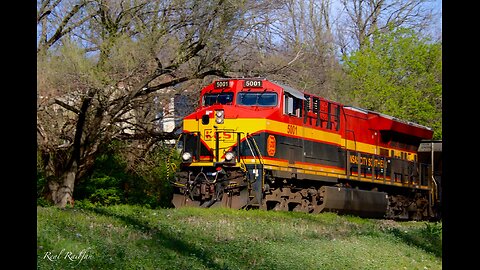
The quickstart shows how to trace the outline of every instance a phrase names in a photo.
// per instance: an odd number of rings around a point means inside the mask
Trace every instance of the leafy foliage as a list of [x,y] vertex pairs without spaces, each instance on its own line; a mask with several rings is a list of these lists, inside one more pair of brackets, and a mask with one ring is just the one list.
[[99,156],[95,161],[91,175],[87,177],[77,185],[74,196],[77,200],[88,199],[92,204],[103,205],[111,205],[125,202],[123,186],[129,177],[128,173],[125,170],[126,164],[116,152],[119,144],[112,143],[105,152],[105,153]]
[[431,127],[435,130],[434,138],[441,138],[442,131],[441,127],[442,105],[442,62],[441,43],[429,43],[429,39],[420,39],[416,33],[408,29],[400,28],[384,33],[376,33],[372,42],[368,44],[344,59],[344,67],[349,79],[345,84],[352,88],[347,94],[351,103],[358,106],[383,113]]
[[[171,189],[169,181],[173,175],[173,169],[170,167],[169,157],[172,152],[171,147],[158,147],[142,161],[137,161],[133,170],[128,165],[124,151],[125,143],[121,142],[113,142],[105,152],[97,158],[91,174],[78,184],[75,190],[75,198],[79,201],[81,206],[105,206],[119,204],[140,204],[149,207],[165,207],[170,206],[171,196]],[[175,163],[175,157],[170,160]]]
[[173,179],[175,170],[180,161],[178,153],[170,145],[160,144],[151,151],[147,156],[144,161],[138,164],[135,169],[135,174],[138,178],[142,179],[141,184],[143,188],[144,195],[147,199],[144,203],[150,204],[163,207],[167,207],[171,206],[171,201],[172,187],[170,183]]

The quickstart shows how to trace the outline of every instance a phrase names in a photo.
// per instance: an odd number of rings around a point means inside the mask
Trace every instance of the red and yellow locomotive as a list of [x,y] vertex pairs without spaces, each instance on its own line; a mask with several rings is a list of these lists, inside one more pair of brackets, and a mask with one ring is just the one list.
[[255,78],[251,79],[219,79],[201,90],[199,109],[184,118],[182,135],[179,140],[182,162],[176,175],[174,196],[172,201],[176,208],[186,205],[204,207],[254,208],[317,213],[324,211],[332,211],[369,217],[411,219],[428,219],[435,216],[434,207],[438,200],[436,185],[427,164],[418,163],[417,149],[423,139],[431,139],[433,131],[429,128],[379,113],[351,106],[347,106],[264,79]]

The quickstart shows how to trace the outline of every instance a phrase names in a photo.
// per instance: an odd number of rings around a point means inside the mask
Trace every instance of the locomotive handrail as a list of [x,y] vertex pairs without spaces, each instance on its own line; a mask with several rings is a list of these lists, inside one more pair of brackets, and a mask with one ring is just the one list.
[[438,185],[435,179],[434,175],[432,175],[432,183],[433,183],[435,187],[434,186],[434,191],[432,191],[432,195],[434,203],[436,201],[436,197],[439,195],[437,195],[438,191]]
[[240,146],[241,138],[241,134],[243,134],[243,132],[237,132],[237,148],[238,162],[240,162],[240,167],[245,173],[247,170],[245,160],[240,153],[241,151]]
[[[256,159],[256,157],[254,152],[249,142],[248,137],[249,139],[249,135],[247,132],[246,136],[246,140],[245,140],[250,150],[250,152],[251,152],[254,159],[255,161]],[[255,163],[256,165],[256,162]]]
[[[254,169],[257,173],[258,172],[257,165],[257,159],[253,150],[251,146],[249,141],[249,137],[252,138],[253,138],[248,132],[246,135],[246,141],[248,148],[249,146],[250,152],[251,152],[254,159]],[[256,174],[254,174],[255,182],[257,179],[257,177],[258,173]],[[260,164],[263,164],[261,159],[259,158]],[[254,138],[253,141],[255,142]],[[260,155],[260,153],[258,154]]]
[[263,158],[261,154],[261,152],[258,146],[254,137],[252,136],[249,137],[253,140],[253,143],[258,154],[259,160],[261,165],[265,164],[264,163]]
[[[257,171],[257,164],[255,155],[249,142],[248,138],[249,134],[247,132],[246,141],[248,146],[251,152],[254,159],[254,170]],[[254,173],[253,175],[255,180],[254,183],[257,179],[257,177]]]

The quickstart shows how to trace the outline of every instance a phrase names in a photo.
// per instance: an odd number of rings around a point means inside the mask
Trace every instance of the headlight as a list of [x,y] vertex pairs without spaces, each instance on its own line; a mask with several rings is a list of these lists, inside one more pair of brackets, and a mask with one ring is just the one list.
[[222,124],[224,121],[224,111],[222,110],[217,110],[215,114],[216,118],[215,120],[217,124]]
[[188,152],[184,152],[182,155],[182,157],[183,161],[187,161],[191,159],[192,155]]
[[230,162],[231,161],[235,158],[235,154],[232,152],[227,152],[225,155],[225,160]]

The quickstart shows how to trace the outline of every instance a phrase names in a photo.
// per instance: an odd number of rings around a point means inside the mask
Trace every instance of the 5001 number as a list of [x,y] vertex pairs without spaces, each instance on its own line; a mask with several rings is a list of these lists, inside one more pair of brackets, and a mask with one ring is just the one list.
[[297,135],[297,126],[293,125],[288,125],[287,128],[287,132],[288,134]]
[[258,80],[245,80],[244,83],[244,87],[262,87],[262,81]]
[[229,81],[216,81],[214,87],[215,88],[225,88],[229,86]]

